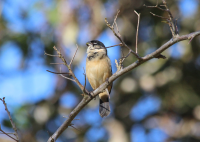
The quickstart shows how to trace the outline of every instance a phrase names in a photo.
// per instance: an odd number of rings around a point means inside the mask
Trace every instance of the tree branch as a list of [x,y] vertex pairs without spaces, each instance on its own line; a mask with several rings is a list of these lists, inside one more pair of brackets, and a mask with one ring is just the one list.
[[[117,26],[116,21],[118,15],[120,11],[118,11],[115,18],[113,23],[112,26],[108,23],[107,19],[105,18],[106,25],[112,30],[114,35],[121,41],[122,45],[123,46],[127,48],[131,51],[132,55],[133,53],[137,59],[142,60],[141,57],[128,46],[127,46],[123,40],[122,39]],[[114,25],[116,25],[118,32],[118,33],[115,32]]]
[[156,6],[147,6],[144,4],[145,7],[150,8],[157,8],[163,11],[166,11],[168,14],[168,18],[157,15],[151,12],[150,13],[154,16],[164,19],[165,19],[170,28],[173,38],[179,36],[178,34],[178,30],[176,21],[174,19],[170,10],[169,9],[165,0],[162,0],[163,4],[164,5],[159,5],[165,7],[165,9],[163,9],[159,7],[158,6],[158,0]]
[[[100,93],[111,83],[119,77],[124,74],[132,70],[142,64],[156,57],[171,46],[178,42],[185,40],[189,40],[199,35],[200,35],[200,31],[199,31],[173,38],[173,40],[171,39],[155,51],[150,54],[146,55],[147,56],[142,57],[142,60],[139,60],[124,68],[118,71],[111,76],[107,81],[102,84],[90,94],[94,97],[95,97]],[[49,139],[48,142],[54,142],[71,123],[71,122],[76,116],[92,99],[89,95],[85,95],[81,102],[78,105],[70,114],[69,117],[57,130]]]
[[[18,142],[20,142],[19,135],[18,136],[18,131],[14,122],[12,119],[12,118],[9,111],[7,107],[7,105],[5,101],[5,97],[4,96],[2,100],[0,97],[0,99],[3,103],[6,111],[10,120],[12,127],[15,132],[14,134],[16,137],[16,139],[12,138],[14,137],[8,136],[10,137]],[[0,126],[0,130],[5,134],[5,133],[1,128]],[[6,133],[6,135],[7,135],[7,134]]]
[[78,46],[76,43],[77,48],[71,61],[70,62],[69,66],[71,67],[71,65],[75,57],[79,47]]
[[15,135],[15,133],[8,133],[4,132],[1,128],[1,124],[0,127],[0,131],[3,133],[0,133],[1,134],[5,134],[6,135],[17,142],[19,141],[8,134],[11,134]]
[[[138,17],[137,29],[136,34],[136,53],[139,53],[137,52],[138,40],[138,33],[139,29],[140,17],[140,13],[138,14],[134,9],[134,11]],[[128,53],[128,55],[129,55],[129,54]]]
[[[68,68],[69,72],[69,73],[74,79],[75,80],[70,79],[73,81],[75,81],[79,87],[81,89],[83,93],[88,92],[85,88],[84,90],[84,87],[79,81],[76,77],[71,68],[71,64],[68,65],[68,64],[64,57],[58,49],[54,46],[53,49],[54,47],[54,49],[57,53],[59,58],[63,61],[64,65]],[[78,45],[77,48],[77,49],[71,61],[71,63],[72,63],[78,49]],[[64,76],[62,75],[61,75],[62,77]],[[69,79],[68,77],[67,79]]]
[[[64,121],[64,122],[48,140],[48,142],[55,142],[58,137],[62,134],[64,130],[70,126],[72,121],[81,110],[95,97],[100,93],[104,91],[108,86],[110,84],[119,77],[128,72],[139,66],[144,63],[154,58],[164,58],[166,57],[160,54],[171,46],[178,42],[185,40],[190,40],[199,35],[200,35],[200,31],[195,32],[185,35],[179,36],[175,36],[156,50],[153,52],[143,57],[141,57],[128,46],[125,43],[122,39],[117,26],[116,20],[119,13],[119,10],[113,22],[112,26],[108,23],[107,19],[105,19],[106,25],[112,30],[114,35],[121,41],[122,45],[129,49],[129,52],[124,58],[128,57],[130,53],[134,54],[135,56],[138,60],[133,63],[130,65],[124,68],[121,68],[110,77],[109,77],[107,81],[106,81],[102,84],[96,89],[91,92],[93,93],[85,92],[84,91],[85,87],[80,84],[80,83],[73,73],[70,67],[65,60],[61,54],[57,49],[55,46],[54,48],[57,52],[57,53],[69,70],[69,72],[75,80],[76,82],[84,93],[85,94],[82,100],[81,101],[74,109],[70,114],[68,119]],[[114,25],[116,25],[118,32],[117,34],[114,29]],[[172,18],[170,22],[174,22]],[[166,5],[166,3],[164,3],[164,0],[163,1],[165,7]],[[167,6],[166,9],[167,10],[168,10]],[[120,60],[123,61],[124,59]],[[91,95],[92,97],[89,96]]]

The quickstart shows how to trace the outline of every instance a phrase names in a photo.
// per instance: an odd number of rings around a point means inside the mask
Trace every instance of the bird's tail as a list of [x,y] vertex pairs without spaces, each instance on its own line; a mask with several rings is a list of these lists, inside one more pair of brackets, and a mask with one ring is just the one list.
[[99,100],[100,100],[99,104],[100,102],[99,107],[99,113],[101,117],[104,117],[109,115],[110,113],[109,98],[109,94],[107,90],[104,92],[99,94]]

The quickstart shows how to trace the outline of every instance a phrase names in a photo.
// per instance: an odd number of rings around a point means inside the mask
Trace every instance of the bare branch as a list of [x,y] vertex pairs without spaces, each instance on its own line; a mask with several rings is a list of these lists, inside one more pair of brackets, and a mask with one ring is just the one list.
[[[62,74],[59,75],[64,78],[72,81],[76,83],[76,81],[75,80],[65,76]],[[60,67],[60,71],[61,73],[61,69]]]
[[[139,53],[137,52],[138,40],[138,33],[139,29],[140,17],[140,13],[138,14],[134,9],[134,11],[138,17],[137,29],[136,36],[136,53]],[[130,51],[129,50],[129,52],[130,52]]]
[[75,80],[65,76],[61,74],[59,75],[64,78],[72,81],[76,83],[76,81]]
[[122,43],[115,45],[106,47],[104,48],[109,48],[117,46],[122,46]]
[[[113,29],[115,24],[118,29],[116,21],[118,16],[120,12],[120,10],[118,10],[113,23],[112,27]],[[119,29],[118,32],[119,34]]]
[[83,74],[85,78],[85,82],[83,92],[84,90],[84,94],[87,94],[86,90],[85,92],[86,84],[86,76],[85,69],[83,67],[84,73]]
[[188,44],[190,44],[190,43],[193,39],[195,36],[191,36],[189,41]]
[[[13,130],[15,131],[16,141],[19,142],[20,141],[18,133],[18,131],[14,122],[12,119],[12,118],[9,111],[7,107],[7,105],[5,101],[5,97],[3,97],[3,99],[0,98],[1,101],[3,102],[4,106],[9,118],[12,125]],[[4,133],[2,129],[0,130]]]
[[44,55],[56,57],[60,57],[57,55],[53,55],[49,54],[44,51]]
[[[82,109],[95,97],[100,93],[104,91],[108,86],[111,83],[119,77],[128,72],[139,66],[144,63],[154,58],[167,58],[161,54],[164,51],[171,46],[178,42],[185,40],[191,40],[191,38],[193,38],[199,35],[200,35],[200,31],[181,36],[173,36],[173,39],[170,40],[163,45],[155,51],[143,57],[141,57],[129,47],[128,47],[122,39],[119,33],[120,32],[116,33],[114,29],[114,25],[116,25],[117,28],[116,20],[119,13],[120,12],[118,12],[112,25],[112,26],[108,23],[107,19],[105,19],[106,25],[112,30],[114,35],[121,41],[122,45],[129,49],[129,52],[124,58],[120,59],[119,64],[117,63],[115,64],[120,65],[124,59],[128,57],[130,53],[134,54],[135,56],[138,60],[133,63],[130,65],[124,68],[121,68],[110,77],[107,80],[91,93],[92,94],[91,96],[93,97],[89,97],[90,93],[86,92],[84,92],[86,83],[86,81],[84,86],[80,85],[78,79],[74,78],[75,77],[70,67],[63,58],[61,53],[54,47],[54,48],[59,56],[63,61],[68,68],[69,72],[75,80],[75,81],[79,86],[84,93],[85,94],[82,100],[70,114],[69,117],[56,131],[49,139],[48,142],[55,142],[58,137],[62,134],[64,130],[70,126],[72,126],[72,123],[71,123],[73,120]],[[171,21],[168,21],[168,23],[171,27],[172,26]],[[86,75],[85,78],[86,80]]]
[[45,71],[47,71],[54,74],[66,74],[70,75],[70,73],[63,73],[61,72],[59,73],[47,70]]
[[63,64],[64,66],[64,63],[49,63],[52,64]]
[[159,5],[166,8],[164,9],[163,9],[159,7],[158,6],[158,2],[157,0],[157,5],[155,6],[148,6],[144,5],[145,7],[150,8],[157,8],[163,11],[166,11],[168,14],[168,18],[164,17],[154,14],[151,12],[150,12],[152,15],[166,20],[168,25],[169,25],[173,38],[179,36],[178,33],[177,23],[173,21],[175,20],[174,19],[171,12],[170,11],[165,0],[162,0],[163,4],[164,5]]
[[[112,26],[108,23],[107,19],[105,18],[106,25],[111,29],[116,37],[121,41],[122,45],[123,46],[129,49],[130,51],[131,49],[131,53],[134,54],[137,59],[141,60],[141,57],[136,53],[128,46],[127,46],[123,40],[122,39],[118,29],[116,21],[119,13],[120,11],[119,9],[116,15],[113,23]],[[114,29],[114,25],[116,25],[118,32],[117,34]]]
[[[5,134],[10,134],[15,135],[15,133],[7,133]],[[5,133],[0,133],[0,134],[4,134]],[[1,131],[1,130],[0,129],[0,131]]]
[[[63,56],[59,50],[58,52],[58,50],[55,46],[53,47],[54,49],[57,53],[59,58],[63,61],[64,65],[68,68],[69,72],[69,74],[75,79],[73,80],[62,75],[59,75],[65,78],[76,82],[80,89],[83,91],[84,87],[79,81],[74,74],[70,66],[70,65],[67,64],[67,62]],[[87,89],[86,92],[88,92]]]
[[[6,135],[17,142],[20,142],[18,140],[9,135],[9,134],[13,134],[13,133],[8,133],[4,132],[1,128],[0,131],[3,133],[0,133],[1,134],[5,134]],[[14,134],[15,135],[15,132]]]
[[131,51],[129,50],[128,54],[124,57],[123,55],[122,59],[122,62],[130,55]]
[[161,18],[166,20],[169,21],[169,19],[165,17],[157,15],[151,12],[149,13],[153,15],[153,16]]
[[77,48],[73,57],[69,65],[70,67],[75,57],[79,47],[78,46],[76,43]]
[[159,10],[166,11],[166,10],[159,7],[158,4],[158,0],[157,0],[157,4],[154,6],[148,6],[144,4],[143,6],[147,7],[148,8],[158,8]]
[[77,127],[72,126],[75,124],[71,124],[70,127],[74,128],[75,130],[79,131],[81,131],[76,128]]
[[176,24],[174,23],[174,19],[170,10],[169,9],[165,0],[162,0],[163,3],[165,7],[169,17],[170,22],[169,26],[170,24],[170,29],[172,33],[173,37],[178,36],[178,30]]
[[106,24],[113,32],[116,37],[121,41],[122,45],[129,49],[130,51],[131,49],[131,53],[134,54],[137,59],[142,60],[142,58],[136,53],[128,46],[127,46],[123,40],[122,39],[120,35],[121,34],[117,34],[112,26],[108,23],[107,19],[105,19]]
[[[195,37],[199,35],[200,35],[200,31],[199,31],[177,37],[175,37],[172,41],[172,39],[167,42],[155,51],[150,54],[146,55],[147,56],[142,57],[142,60],[137,61],[126,67],[118,71],[111,76],[107,81],[102,84],[96,89],[92,92],[92,96],[94,97],[98,95],[100,93],[107,88],[107,86],[119,77],[124,74],[130,71],[144,63],[158,56],[165,50],[176,43],[181,41],[191,39],[191,37]],[[48,142],[55,142],[55,141],[62,133],[70,125],[72,121],[76,116],[92,99],[92,98],[87,95],[85,95],[81,102],[77,105],[75,109],[70,113],[69,117],[57,130],[49,139]]]

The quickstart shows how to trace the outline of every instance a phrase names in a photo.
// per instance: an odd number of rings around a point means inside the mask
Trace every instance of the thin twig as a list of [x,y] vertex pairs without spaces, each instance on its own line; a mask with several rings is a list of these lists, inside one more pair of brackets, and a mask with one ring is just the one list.
[[[118,16],[120,12],[120,10],[118,10],[113,23],[112,28],[114,28],[114,24],[116,24],[116,22]],[[117,26],[118,25],[116,25],[116,26]],[[119,31],[119,30],[118,29],[118,31]]]
[[178,35],[178,31],[177,20],[179,19],[175,19],[175,29]]
[[188,43],[189,45],[195,36],[191,36],[190,40],[189,41]]
[[[15,135],[15,133],[6,133],[9,134]],[[0,134],[4,134],[5,133],[0,133]],[[1,130],[0,129],[0,131],[1,131]]]
[[47,71],[54,74],[66,74],[70,75],[70,73],[63,73],[61,72],[59,73],[47,70],[45,71]]
[[59,50],[54,46],[53,49],[54,47],[54,49],[57,53],[59,58],[63,61],[64,65],[68,68],[70,75],[75,79],[73,80],[71,79],[62,75],[59,75],[65,78],[76,82],[77,84],[80,88],[81,88],[82,92],[84,87],[83,86],[76,77],[73,72],[71,68],[67,63],[67,62]]
[[49,63],[52,64],[63,64],[64,66],[64,63]]
[[178,36],[178,28],[177,30],[176,26],[174,22],[174,19],[170,10],[169,9],[165,0],[162,0],[162,1],[164,5],[164,7],[165,7],[169,17],[170,25],[170,29],[172,33],[173,37]]
[[[115,26],[116,26],[119,37],[121,37],[120,32],[119,34],[119,30],[116,20],[117,19],[119,12],[120,14],[120,10],[118,10],[118,12],[114,21],[113,24],[115,24]],[[114,30],[114,27],[113,28]]]
[[75,80],[65,76],[61,74],[59,75],[64,78],[72,81],[76,83],[76,81]]
[[[3,133],[0,133],[1,134],[5,134],[6,135],[17,142],[20,142],[18,140],[13,137],[9,135],[9,133],[4,132],[1,128],[0,131]],[[15,134],[14,133],[14,135],[15,135]]]
[[78,46],[76,43],[77,48],[73,57],[71,61],[70,62],[69,66],[71,66],[72,63],[75,57],[79,47]]
[[[65,76],[62,74],[60,74],[60,76],[66,79],[70,80],[74,82],[77,82],[75,80]],[[61,69],[60,67],[60,71],[61,73]]]
[[156,17],[162,18],[163,19],[167,19],[165,20],[169,21],[169,19],[165,17],[154,14],[154,13],[151,12],[149,13]]
[[[81,130],[78,130],[76,127],[72,126],[75,124],[71,123],[69,126],[79,131]],[[63,116],[63,117],[68,119],[70,117]],[[81,120],[79,119],[72,119],[75,120]]]
[[116,45],[106,47],[104,48],[109,48],[117,46],[121,46],[123,44],[121,43]]
[[124,57],[123,55],[122,59],[122,62],[130,55],[131,51],[129,50],[128,54]]
[[[3,102],[4,106],[9,118],[12,125],[13,130],[15,131],[15,135],[17,139],[18,142],[20,141],[18,133],[18,131],[14,122],[12,119],[12,118],[9,111],[7,107],[7,105],[5,101],[5,97],[3,97],[3,99],[0,98],[1,101]],[[3,132],[3,131],[2,130],[2,132]]]
[[[138,17],[137,29],[136,34],[136,53],[138,53],[137,48],[138,50],[137,46],[138,48],[138,33],[139,29],[140,17],[140,13],[138,14],[134,9],[134,11]],[[130,52],[130,51],[129,50],[129,52]]]
[[44,51],[44,55],[45,55],[56,57],[60,57],[57,55],[53,55],[49,54]]
[[166,11],[166,9],[163,9],[158,6],[158,0],[157,0],[157,4],[154,6],[148,6],[144,4],[143,6],[144,6],[148,8],[158,8],[159,10]]
[[85,92],[86,84],[86,76],[85,69],[83,67],[84,73],[83,74],[85,78],[85,81],[83,91],[84,94],[87,94],[86,90]]
[[72,126],[75,124],[73,124],[69,125],[69,126],[77,130],[77,131],[81,131],[76,128],[77,127]]
[[150,13],[154,16],[164,19],[165,19],[170,28],[170,30],[172,34],[173,38],[179,36],[178,33],[177,23],[173,21],[175,20],[174,19],[170,10],[169,9],[165,0],[162,0],[163,4],[164,5],[159,5],[166,8],[164,9],[160,8],[158,5],[158,0],[156,6],[149,6],[143,5],[146,6],[148,8],[157,8],[163,11],[166,11],[168,14],[168,18],[157,15],[151,12]]
[[[121,34],[116,33],[114,29],[108,22],[106,18],[105,19],[106,25],[112,30],[114,35],[121,41],[122,45],[129,49],[130,51],[131,49],[131,53],[134,54],[137,59],[142,60],[142,58],[136,53],[128,46],[127,46],[123,40],[122,39],[120,35]],[[116,15],[116,17],[117,17],[117,16]]]

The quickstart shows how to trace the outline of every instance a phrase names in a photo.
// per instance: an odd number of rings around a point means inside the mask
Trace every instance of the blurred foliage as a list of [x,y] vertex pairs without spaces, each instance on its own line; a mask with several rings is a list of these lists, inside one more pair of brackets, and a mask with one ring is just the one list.
[[[101,119],[98,113],[98,98],[90,103],[81,111],[77,117],[80,120],[74,120],[73,123],[77,130],[70,127],[59,137],[58,142],[62,142],[66,141],[73,142],[96,142],[94,141],[102,142],[106,141],[113,142],[126,142],[130,141],[137,142],[159,142],[163,141],[200,142],[200,136],[200,55],[200,37],[195,37],[190,44],[186,41],[174,45],[163,53],[168,59],[154,59],[117,79],[114,83],[111,95],[111,107],[112,113],[109,117]],[[112,22],[118,9],[121,11],[117,20],[118,26],[121,34],[126,43],[135,51],[135,36],[137,24],[137,17],[134,12],[135,9],[141,15],[138,50],[139,54],[143,56],[155,50],[167,41],[172,38],[168,25],[157,17],[153,17],[149,12],[167,17],[167,13],[155,8],[147,8],[142,5],[155,5],[157,0],[121,0],[117,1],[111,0],[98,1],[90,0],[74,0],[63,1],[44,0],[42,1],[31,1],[31,5],[24,1],[21,7],[17,9],[17,13],[9,14],[17,19],[22,24],[20,28],[9,18],[4,10],[1,10],[0,29],[0,49],[6,42],[11,42],[17,45],[23,54],[23,58],[19,66],[22,70],[26,70],[30,65],[33,58],[41,58],[41,64],[54,70],[59,71],[60,66],[56,65],[51,65],[52,62],[62,62],[54,57],[44,56],[44,50],[50,54],[55,54],[52,47],[55,45],[60,48],[63,53],[66,53],[66,58],[69,62],[76,48],[76,42],[80,47],[76,57],[73,63],[73,69],[83,68],[81,64],[85,57],[86,48],[85,43],[90,40],[96,39],[105,31],[118,43],[119,43],[112,33],[105,25],[104,18],[108,18],[108,22]],[[24,103],[15,108],[11,108],[15,122],[22,135],[22,141],[39,142],[46,141],[56,130],[62,123],[70,113],[82,98],[80,89],[73,83],[55,74],[56,80],[54,93],[50,94],[48,98],[36,101],[35,103]],[[188,9],[182,10],[181,5],[184,0],[176,1],[167,1],[170,9],[174,17],[178,19],[177,24],[181,35],[200,30],[200,6],[198,1],[190,0],[197,4],[196,12],[189,16],[183,15],[191,12]],[[131,55],[124,61],[124,67],[136,61],[135,57]],[[13,5],[12,0],[4,0],[1,4],[1,9]],[[3,121],[4,128],[11,127],[6,117]],[[127,49],[122,48],[124,55],[128,53]],[[36,17],[32,20],[30,20],[32,13]],[[69,99],[66,103],[61,100]],[[0,136],[1,142],[5,138]],[[87,89],[92,90],[88,84]],[[82,75],[83,71],[77,73]],[[1,71],[0,75],[5,75]]]

